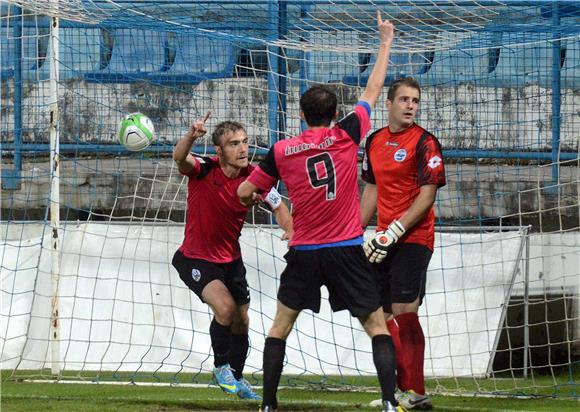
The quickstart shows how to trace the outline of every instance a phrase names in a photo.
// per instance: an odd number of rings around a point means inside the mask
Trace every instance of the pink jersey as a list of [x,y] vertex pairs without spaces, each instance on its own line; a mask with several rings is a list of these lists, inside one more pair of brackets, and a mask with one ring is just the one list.
[[241,257],[239,239],[248,208],[241,204],[237,195],[237,188],[247,177],[254,168],[250,165],[241,171],[237,178],[229,178],[223,173],[217,158],[201,157],[196,157],[196,166],[192,172],[188,174],[188,187],[187,214],[184,241],[179,249],[187,258],[201,259],[216,263],[226,263],[231,262]]
[[280,178],[287,188],[293,207],[292,212],[294,231],[290,246],[315,245],[339,242],[355,238],[362,235],[360,216],[357,171],[357,155],[359,143],[370,129],[370,109],[366,101],[357,105],[355,109],[331,128],[319,128],[306,130],[297,137],[275,143],[271,148],[267,156],[247,179],[260,189],[265,190],[273,186]]

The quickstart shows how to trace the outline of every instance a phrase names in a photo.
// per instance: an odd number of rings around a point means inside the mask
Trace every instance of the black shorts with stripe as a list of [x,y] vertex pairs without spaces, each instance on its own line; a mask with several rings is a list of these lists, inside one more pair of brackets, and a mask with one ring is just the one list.
[[290,308],[297,311],[308,309],[318,313],[320,309],[321,294],[320,289],[323,285],[328,288],[330,305],[333,311],[348,309],[352,316],[357,317],[365,316],[380,308],[380,297],[371,266],[365,256],[362,246],[355,246],[330,247],[311,250],[297,250],[291,247],[285,256],[287,265],[281,276],[280,285],[278,293],[278,300]]
[[179,249],[173,256],[172,264],[177,270],[182,281],[204,302],[202,295],[203,290],[207,284],[214,280],[220,280],[226,287],[231,294],[234,300],[239,307],[250,302],[250,296],[249,287],[246,278],[246,270],[241,258],[232,262],[226,263],[215,263],[200,259],[193,259],[185,257]]
[[376,278],[380,289],[381,301],[385,312],[392,313],[391,307],[392,303],[410,303],[419,298],[419,303],[421,303],[425,294],[426,276],[432,252],[429,248],[423,245],[412,243],[397,243],[390,248],[386,257],[381,263],[372,265],[375,271]]

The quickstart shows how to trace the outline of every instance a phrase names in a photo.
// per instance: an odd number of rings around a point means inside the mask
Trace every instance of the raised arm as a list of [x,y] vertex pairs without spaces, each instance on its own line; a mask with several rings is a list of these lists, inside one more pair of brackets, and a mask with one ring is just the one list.
[[364,92],[360,99],[367,102],[372,107],[374,106],[382,90],[386,76],[390,50],[394,35],[394,25],[388,20],[383,21],[381,17],[380,11],[377,11],[377,19],[380,42],[378,54],[372,71],[370,75]]
[[205,124],[211,113],[211,110],[208,110],[204,117],[198,120],[191,125],[187,133],[179,140],[174,149],[173,158],[180,172],[184,174],[187,174],[195,168],[196,161],[190,152],[193,144],[196,140],[204,135],[207,131],[205,128]]

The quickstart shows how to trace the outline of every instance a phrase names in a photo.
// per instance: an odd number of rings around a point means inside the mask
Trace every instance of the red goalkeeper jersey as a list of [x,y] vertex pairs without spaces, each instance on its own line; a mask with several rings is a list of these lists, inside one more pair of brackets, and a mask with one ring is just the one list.
[[348,240],[362,235],[357,174],[357,156],[359,142],[370,129],[370,108],[366,102],[360,102],[353,111],[331,128],[318,128],[306,130],[297,137],[277,142],[271,148],[268,155],[253,172],[248,180],[260,189],[265,190],[275,184],[278,179],[282,180],[288,189],[289,197],[293,205],[292,213],[294,232],[290,245],[320,245]]
[[196,166],[188,176],[188,187],[187,210],[184,241],[179,249],[187,258],[203,259],[215,263],[226,263],[231,262],[241,257],[239,239],[248,208],[241,204],[237,195],[237,188],[247,177],[254,168],[250,165],[242,170],[236,178],[229,178],[223,173],[217,158],[201,157],[196,157]]
[[[392,221],[401,217],[411,205],[418,195],[422,185],[434,184],[442,188],[446,183],[444,165],[441,147],[438,141],[434,136],[418,125],[414,124],[403,132],[393,133],[386,127],[378,130],[367,138],[362,168],[362,177],[366,182],[377,185],[378,230],[385,230]],[[398,242],[416,243],[424,245],[433,250],[434,242],[434,211],[432,207],[422,220],[409,230]]]

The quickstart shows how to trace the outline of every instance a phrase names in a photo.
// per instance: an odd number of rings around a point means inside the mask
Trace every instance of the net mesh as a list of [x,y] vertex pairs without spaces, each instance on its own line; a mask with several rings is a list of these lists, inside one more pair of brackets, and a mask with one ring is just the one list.
[[[1,360],[12,376],[50,376],[46,369],[57,363],[62,377],[135,380],[153,373],[158,380],[191,380],[212,369],[207,331],[211,313],[182,285],[170,265],[172,254],[181,241],[186,203],[186,181],[175,171],[170,156],[174,144],[194,121],[211,108],[208,130],[224,119],[244,122],[251,140],[253,161],[258,161],[273,141],[301,131],[298,96],[310,85],[323,82],[337,91],[340,114],[348,113],[360,95],[376,56],[376,8],[398,27],[386,83],[411,74],[423,85],[419,123],[438,137],[444,148],[448,184],[438,192],[436,251],[429,272],[428,294],[420,316],[427,338],[426,372],[431,391],[462,393],[520,393],[577,396],[579,336],[578,261],[580,219],[578,146],[580,69],[579,9],[573,2],[421,1],[255,1],[21,1],[0,2],[2,193],[0,254],[2,283]],[[288,346],[288,372],[301,376],[293,382],[348,386],[354,377],[371,376],[373,368],[368,339],[355,321],[342,314],[331,314],[325,301],[322,314],[303,313]],[[260,374],[263,340],[275,310],[276,290],[286,248],[265,210],[252,209],[241,240],[252,292],[252,348],[247,371]],[[157,142],[142,153],[128,153],[117,141],[118,122],[130,112],[143,112],[155,122]],[[61,240],[60,307],[60,358],[51,359],[51,238],[57,232]],[[50,165],[50,107],[56,100],[59,110],[59,204],[48,184],[56,176]],[[387,112],[378,104],[371,117],[375,128],[387,124]],[[214,153],[208,138],[192,148],[205,156]],[[49,206],[60,209],[60,225],[50,224]],[[51,89],[50,68],[58,63],[57,89]],[[59,30],[51,35],[51,16],[59,17]]]

